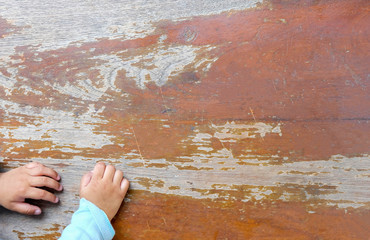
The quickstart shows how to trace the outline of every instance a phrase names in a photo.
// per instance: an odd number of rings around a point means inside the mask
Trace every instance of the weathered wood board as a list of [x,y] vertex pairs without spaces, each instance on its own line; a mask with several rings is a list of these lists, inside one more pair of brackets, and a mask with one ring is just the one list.
[[257,0],[211,1],[170,0],[158,1],[19,1],[0,1],[0,168],[5,171],[35,160],[54,168],[60,173],[65,190],[59,196],[61,200],[58,206],[41,202],[44,212],[40,217],[23,216],[0,208],[0,239],[57,239],[78,205],[78,188],[80,177],[100,160],[110,163],[123,170],[131,183],[130,192],[113,223],[117,233],[116,239],[370,239],[370,70],[370,2],[366,0],[293,1]]

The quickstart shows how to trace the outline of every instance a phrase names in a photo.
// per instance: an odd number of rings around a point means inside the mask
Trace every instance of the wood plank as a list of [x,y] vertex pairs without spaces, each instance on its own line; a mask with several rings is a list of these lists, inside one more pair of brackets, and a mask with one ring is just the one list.
[[35,159],[60,171],[65,191],[58,195],[62,202],[57,206],[41,202],[44,212],[40,217],[22,216],[0,208],[0,239],[54,239],[58,237],[78,206],[78,186],[80,177],[98,161],[112,163],[124,171],[131,184],[129,194],[113,223],[117,233],[116,239],[330,239],[368,239],[370,235],[370,137],[369,50],[370,28],[369,2],[364,0],[300,1],[238,1],[228,2],[201,1],[115,2],[101,1],[97,3],[81,2],[76,5],[71,2],[42,4],[38,1],[5,2],[0,9],[0,156],[2,172]]

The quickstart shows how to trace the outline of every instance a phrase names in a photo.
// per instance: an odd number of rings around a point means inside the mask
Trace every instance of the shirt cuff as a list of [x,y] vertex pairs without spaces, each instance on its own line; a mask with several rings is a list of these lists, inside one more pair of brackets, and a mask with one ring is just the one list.
[[111,223],[104,211],[102,210],[92,203],[84,198],[83,198],[81,199],[80,200],[80,207],[83,208],[86,206],[89,210],[95,222],[99,228],[101,233],[102,233],[103,239],[111,239],[115,236],[115,232]]

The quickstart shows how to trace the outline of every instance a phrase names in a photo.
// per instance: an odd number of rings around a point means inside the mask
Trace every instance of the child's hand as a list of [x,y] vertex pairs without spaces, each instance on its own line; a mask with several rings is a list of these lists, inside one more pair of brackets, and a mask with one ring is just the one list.
[[59,183],[60,177],[55,171],[37,162],[33,162],[26,165],[4,173],[0,173],[0,205],[10,210],[29,215],[37,215],[41,214],[41,209],[38,207],[24,202],[26,198],[30,199],[45,200],[51,202],[56,203],[60,200],[55,195],[38,187],[47,187],[61,192],[63,186]]
[[123,172],[119,170],[116,170],[114,166],[110,165],[107,166],[103,163],[97,163],[93,171],[86,174],[82,177],[80,188],[80,197],[86,199],[91,202],[104,211],[110,220],[114,217],[118,210],[124,198],[129,187],[129,181],[123,177]]

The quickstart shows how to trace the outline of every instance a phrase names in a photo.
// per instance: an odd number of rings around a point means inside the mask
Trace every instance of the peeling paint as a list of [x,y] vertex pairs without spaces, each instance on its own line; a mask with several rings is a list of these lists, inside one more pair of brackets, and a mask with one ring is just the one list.
[[[26,140],[31,141],[49,141],[53,143],[53,148],[60,147],[71,147],[79,149],[88,148],[96,148],[98,149],[106,145],[112,144],[111,137],[104,133],[100,133],[95,130],[98,124],[104,123],[105,121],[98,117],[99,111],[101,112],[104,109],[95,110],[94,106],[90,105],[89,111],[77,117],[71,112],[56,111],[47,109],[40,109],[29,106],[23,107],[15,103],[0,99],[0,106],[4,111],[7,117],[17,116],[19,114],[29,117],[34,118],[32,124],[28,124],[25,121],[25,125],[12,128],[0,127],[0,132],[3,136],[4,139],[10,139],[20,141]],[[22,119],[17,118],[22,122]]]
[[[198,170],[182,170],[180,175],[177,168],[170,165],[163,169],[137,166],[133,169],[126,167],[133,176],[149,175],[153,181],[157,179],[165,179],[162,188],[155,187],[148,190],[164,194],[169,191],[173,194],[201,198],[222,199],[250,201],[278,200],[287,201],[309,201],[313,200],[323,202],[331,205],[336,204],[340,207],[352,207],[356,208],[369,205],[370,179],[365,175],[370,173],[370,159],[368,155],[350,158],[339,155],[332,156],[330,159],[311,162],[300,162],[286,163],[282,165],[267,165],[257,160],[260,156],[250,159],[242,160],[252,165],[242,165],[236,168],[231,168],[226,172],[220,173],[222,167],[228,166],[232,167],[240,159],[234,159],[224,151],[225,155],[216,154],[212,155],[197,155],[192,157],[193,161],[182,164],[184,166],[192,166]],[[148,189],[140,185],[133,179],[132,184],[135,189]],[[245,191],[235,191],[239,187],[244,187]],[[217,166],[216,162],[225,162],[224,164]],[[222,188],[214,188],[215,185],[222,185]],[[200,170],[204,167],[208,170]],[[364,174],[360,178],[359,173]],[[179,187],[173,190],[173,186]]]
[[138,87],[142,89],[145,88],[146,84],[151,81],[160,86],[165,85],[171,78],[184,70],[184,68],[190,65],[195,69],[206,64],[203,70],[209,69],[208,63],[209,64],[217,60],[217,58],[206,59],[197,57],[198,53],[208,52],[215,48],[210,46],[194,47],[185,45],[175,46],[170,46],[160,45],[150,50],[149,54],[143,55],[139,50],[135,56],[129,55],[127,57],[125,52],[122,53],[123,57],[116,57],[121,54],[119,52],[117,55],[99,56],[98,59],[108,62],[104,65],[109,67],[112,71],[110,72],[103,74],[109,82],[109,86],[114,86],[114,82],[116,81],[117,71],[124,70],[126,77],[135,81]]
[[0,4],[0,159],[3,169],[11,169],[35,159],[58,170],[66,190],[60,195],[61,204],[55,207],[41,203],[45,215],[36,221],[0,209],[0,238],[40,238],[51,239],[57,237],[78,206],[78,181],[83,173],[91,170],[97,161],[111,163],[122,170],[131,183],[131,189],[114,223],[118,237],[133,239],[268,239],[275,238],[308,239],[318,238],[369,239],[370,161],[368,72],[369,58],[366,52],[369,36],[369,21],[368,6],[362,0],[308,1],[232,1],[138,1],[65,4],[51,2],[44,4],[22,0]]
[[217,126],[213,124],[212,123],[212,127],[217,129],[216,133],[213,136],[221,140],[229,139],[230,142],[232,138],[233,139],[256,138],[258,136],[263,138],[268,133],[276,133],[280,135],[278,136],[281,136],[281,132],[280,125],[279,123],[274,126],[269,125],[265,123],[260,122],[249,125],[243,124],[237,124],[234,122],[230,122],[232,123],[226,123],[225,125],[221,126]]
[[[7,48],[0,48],[0,53],[10,55],[19,42],[25,45],[39,45],[38,49],[42,51],[53,49],[63,48],[71,44],[77,45],[83,42],[105,38],[109,38],[113,39],[118,38],[133,39],[142,38],[152,33],[155,29],[153,23],[164,19],[177,21],[201,15],[205,16],[219,13],[231,10],[239,10],[252,8],[262,1],[258,0],[243,1],[239,0],[226,3],[207,0],[197,1],[157,1],[149,3],[145,1],[127,2],[109,2],[103,1],[93,6],[88,3],[82,2],[75,4],[55,3],[43,5],[25,0],[18,2],[3,2],[2,7],[1,16],[13,22],[17,26],[32,26],[23,32],[22,36],[12,36],[8,41]],[[53,21],[49,21],[52,16]],[[94,17],[90,16],[94,13]]]

